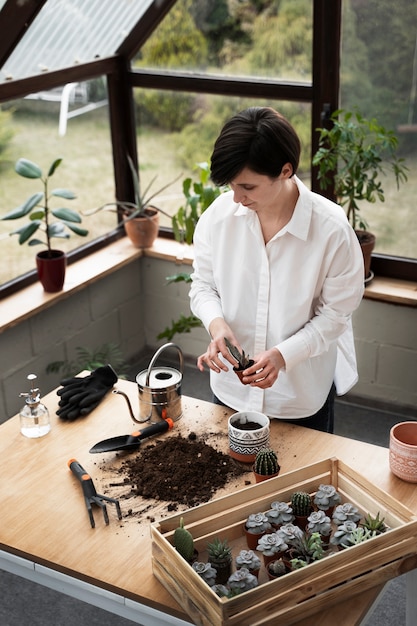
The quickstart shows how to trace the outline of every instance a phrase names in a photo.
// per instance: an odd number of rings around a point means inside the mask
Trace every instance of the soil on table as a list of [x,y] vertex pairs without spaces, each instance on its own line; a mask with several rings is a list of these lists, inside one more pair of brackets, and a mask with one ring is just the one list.
[[197,437],[194,433],[190,433],[187,438],[180,436],[170,437],[150,445],[137,457],[124,461],[119,472],[127,475],[123,483],[131,485],[131,495],[138,495],[144,498],[168,501],[169,505],[168,510],[175,511],[178,504],[193,507],[210,500],[218,489],[225,486],[231,478],[240,476],[250,471],[247,466],[243,466],[227,455],[213,448]]

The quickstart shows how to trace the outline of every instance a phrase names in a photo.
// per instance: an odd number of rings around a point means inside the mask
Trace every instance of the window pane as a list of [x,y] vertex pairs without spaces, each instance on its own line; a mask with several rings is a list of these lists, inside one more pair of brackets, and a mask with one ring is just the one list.
[[[215,141],[225,121],[239,111],[251,106],[270,106],[278,110],[292,122],[300,137],[302,144],[302,156],[299,174],[309,186],[310,166],[310,145],[311,109],[310,104],[282,102],[260,99],[254,99],[201,94],[135,89],[135,99],[138,113],[139,127],[138,146],[141,181],[152,173],[158,175],[155,184],[157,188],[181,174],[180,180],[166,190],[156,199],[158,205],[172,216],[183,203],[182,180],[190,175],[194,181],[198,180],[198,162],[209,162]],[[170,226],[169,220],[162,218],[161,222]]]
[[[56,91],[39,94],[39,99],[23,99],[9,104],[7,109],[3,106],[2,116],[9,116],[6,127],[13,134],[4,152],[0,152],[0,217],[21,205],[31,195],[43,190],[40,179],[31,180],[17,175],[14,169],[15,162],[22,157],[38,164],[45,175],[54,160],[61,157],[62,162],[50,181],[50,188],[66,188],[74,192],[78,198],[70,201],[54,197],[51,202],[51,208],[65,207],[79,211],[86,211],[114,199],[114,178],[107,106],[100,106],[96,109],[68,119],[65,135],[59,136],[59,124],[60,102]],[[0,221],[0,235],[3,260],[7,257],[7,262],[0,265],[0,284],[35,268],[35,254],[42,250],[44,246],[19,245],[17,235],[9,236],[10,232],[28,223],[28,217],[15,220]],[[88,238],[71,235],[70,239],[52,239],[53,247],[68,251],[76,248],[116,227],[118,218],[115,213],[100,212],[99,216],[83,217],[81,226],[89,230]],[[73,94],[74,100],[68,109],[72,112],[86,104],[85,97],[89,103],[100,103],[106,97],[103,82],[93,81],[87,85],[79,85]],[[39,238],[44,239],[43,233]]]
[[281,80],[311,82],[312,50],[312,13],[313,3],[309,0],[256,1],[232,2],[225,0],[178,0],[143,47],[136,61],[137,67],[185,70],[207,73],[247,76],[266,76]]
[[375,118],[387,128],[395,131],[399,139],[400,155],[405,158],[408,169],[408,181],[397,190],[394,178],[390,176],[384,179],[385,203],[366,204],[361,206],[361,213],[369,225],[369,229],[377,238],[375,251],[386,254],[416,258],[417,251],[415,199],[417,194],[417,94],[416,90],[417,72],[417,3],[409,0],[398,0],[395,4],[388,0],[370,0],[364,2],[352,1],[343,3],[342,63],[341,74],[341,108],[352,110],[356,106],[365,118]]
[[114,54],[134,24],[147,10],[153,0],[70,0],[48,0],[12,54],[6,61],[0,74],[0,81],[15,80],[76,65]]

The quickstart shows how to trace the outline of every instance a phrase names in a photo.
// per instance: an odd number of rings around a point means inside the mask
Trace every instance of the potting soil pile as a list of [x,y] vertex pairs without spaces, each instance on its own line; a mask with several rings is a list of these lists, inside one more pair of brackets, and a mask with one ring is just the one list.
[[134,458],[125,461],[120,470],[128,476],[124,483],[131,485],[132,495],[186,505],[190,507],[209,501],[218,489],[225,486],[229,479],[236,477],[248,472],[248,468],[238,464],[230,457],[208,445],[191,432],[187,439],[180,436],[172,436],[149,446],[144,449]]

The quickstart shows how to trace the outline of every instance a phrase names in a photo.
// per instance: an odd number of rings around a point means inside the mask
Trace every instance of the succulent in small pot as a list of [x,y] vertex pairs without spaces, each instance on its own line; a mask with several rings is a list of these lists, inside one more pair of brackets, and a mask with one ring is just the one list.
[[227,581],[227,585],[234,594],[239,594],[254,588],[258,586],[258,580],[256,576],[251,573],[248,569],[243,567],[238,570],[232,574]]
[[300,540],[303,536],[303,531],[300,527],[292,523],[288,523],[281,526],[277,531],[283,538],[286,543],[291,543],[296,540]]
[[275,501],[271,503],[271,509],[265,512],[266,516],[272,525],[273,528],[278,528],[285,524],[294,522],[295,517],[292,508],[287,502],[279,501]]
[[317,531],[310,534],[302,533],[302,536],[294,539],[290,541],[290,553],[292,557],[301,559],[309,563],[321,559],[325,556],[325,552],[321,535]]
[[347,521],[359,522],[362,516],[357,508],[351,503],[347,502],[336,506],[333,512],[332,517],[333,522],[337,525],[339,525]]
[[280,559],[275,559],[269,562],[266,567],[268,578],[271,580],[278,578],[290,572],[291,570],[291,566],[289,562],[279,558]]
[[318,511],[314,511],[309,515],[307,519],[306,532],[310,533],[317,532],[323,537],[329,537],[332,531],[330,516],[329,518],[322,509]]
[[330,539],[330,543],[339,547],[339,548],[343,548],[345,544],[349,543],[351,537],[353,532],[358,528],[357,523],[351,520],[346,520],[346,521],[338,525],[337,529],[335,530]]
[[348,548],[361,543],[373,537],[377,536],[377,532],[363,527],[358,527],[352,531],[346,539],[340,545],[344,548]]
[[378,534],[384,533],[387,529],[388,531],[388,527],[385,523],[385,518],[380,518],[380,513],[378,512],[376,516],[372,516],[369,512],[365,517],[363,522],[361,525],[365,528],[374,531]]
[[241,353],[236,346],[234,346],[225,336],[224,340],[229,351],[232,356],[238,363],[238,365],[232,368],[238,376],[242,383],[242,372],[246,369],[254,364],[254,360],[249,358],[249,355],[246,355],[243,349]]
[[272,527],[268,519],[264,513],[256,513],[249,515],[244,525],[244,530],[247,540],[248,548],[252,550],[256,550],[258,542],[259,536],[271,531]]
[[275,451],[269,448],[263,448],[257,452],[253,466],[253,470],[256,482],[260,482],[267,479],[278,475],[280,470],[280,466],[278,462],[278,457]]
[[184,523],[184,519],[185,518],[181,517],[179,526],[175,529],[173,539],[174,546],[179,553],[184,559],[190,563],[192,562],[195,556],[194,540],[190,532],[185,528]]
[[247,568],[250,572],[256,576],[261,566],[261,561],[257,554],[252,550],[241,550],[235,559],[236,566],[237,570],[243,567]]
[[205,563],[197,561],[192,563],[192,567],[197,574],[212,588],[216,581],[217,570],[209,563]]
[[263,553],[264,559],[264,563],[266,564],[278,555],[280,555],[284,553],[288,550],[289,546],[285,541],[284,536],[277,531],[263,535],[259,538],[257,546],[257,550]]
[[296,491],[291,496],[291,504],[295,518],[296,523],[300,526],[300,528],[304,529],[307,523],[307,518],[313,510],[312,499],[309,493],[302,491]]
[[318,509],[325,511],[332,512],[333,508],[337,505],[341,503],[341,497],[334,486],[329,484],[320,484],[318,489],[314,497],[313,502]]
[[231,548],[228,543],[227,539],[222,540],[216,537],[213,541],[207,544],[208,559],[211,564],[217,573],[215,582],[218,584],[222,584],[226,583],[231,573],[232,559]]

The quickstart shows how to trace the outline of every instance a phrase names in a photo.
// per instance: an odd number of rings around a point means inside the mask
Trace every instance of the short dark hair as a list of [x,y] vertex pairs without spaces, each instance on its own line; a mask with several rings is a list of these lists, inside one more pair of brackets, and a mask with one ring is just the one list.
[[227,121],[216,140],[211,158],[211,179],[216,185],[221,186],[229,183],[246,167],[259,174],[266,175],[272,178],[278,177],[285,163],[291,163],[294,175],[298,168],[301,146],[297,133],[285,117],[270,107],[251,107],[240,112]]

